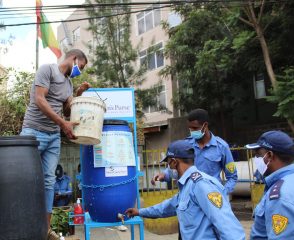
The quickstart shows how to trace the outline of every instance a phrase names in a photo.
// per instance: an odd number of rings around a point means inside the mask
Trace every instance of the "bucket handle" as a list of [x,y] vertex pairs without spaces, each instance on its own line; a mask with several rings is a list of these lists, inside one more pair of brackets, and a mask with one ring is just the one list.
[[104,104],[107,99],[106,97],[104,100],[100,97],[100,96],[97,91],[94,91],[100,100],[104,102]]

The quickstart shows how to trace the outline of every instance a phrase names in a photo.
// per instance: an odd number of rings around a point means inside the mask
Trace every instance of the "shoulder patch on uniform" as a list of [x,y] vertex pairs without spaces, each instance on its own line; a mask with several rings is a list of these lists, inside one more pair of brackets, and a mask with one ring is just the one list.
[[284,181],[285,180],[281,179],[275,183],[271,189],[269,196],[269,198],[270,200],[277,199],[280,197],[280,190],[282,185]]
[[195,172],[190,175],[191,179],[195,182],[201,178],[202,178],[202,176],[199,172]]
[[212,192],[207,195],[209,200],[210,200],[211,203],[218,208],[221,208],[223,204],[223,202],[222,195],[218,192]]
[[227,170],[231,173],[234,173],[236,168],[236,166],[234,162],[229,162],[231,163],[226,164],[226,166],[225,166]]
[[275,234],[277,235],[284,231],[287,227],[288,223],[288,218],[284,216],[277,214],[273,215],[272,216],[272,227]]

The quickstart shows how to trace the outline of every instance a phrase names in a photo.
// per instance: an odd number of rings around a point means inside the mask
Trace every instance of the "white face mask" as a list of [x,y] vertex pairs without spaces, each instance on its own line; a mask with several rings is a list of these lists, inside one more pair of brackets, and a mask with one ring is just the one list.
[[270,161],[266,164],[265,165],[264,158],[268,152],[262,157],[254,157],[253,160],[257,169],[263,177],[264,175],[264,174],[268,168],[268,163],[269,165]]
[[169,165],[168,164],[169,174],[172,179],[176,179],[177,181],[178,177],[178,173],[176,169],[171,169]]

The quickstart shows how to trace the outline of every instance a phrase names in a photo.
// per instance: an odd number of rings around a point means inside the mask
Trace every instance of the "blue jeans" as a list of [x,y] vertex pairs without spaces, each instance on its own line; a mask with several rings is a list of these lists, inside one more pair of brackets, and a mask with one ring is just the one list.
[[23,128],[20,135],[26,135],[35,136],[40,143],[38,147],[40,154],[41,158],[44,177],[45,189],[45,194],[46,208],[48,213],[52,213],[53,202],[54,196],[54,186],[56,179],[55,172],[57,165],[59,161],[60,153],[60,146],[61,144],[60,133],[52,133],[44,132],[29,128]]

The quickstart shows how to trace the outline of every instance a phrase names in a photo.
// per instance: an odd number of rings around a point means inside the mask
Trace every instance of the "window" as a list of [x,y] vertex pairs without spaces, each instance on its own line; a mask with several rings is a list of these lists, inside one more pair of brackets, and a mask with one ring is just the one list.
[[68,44],[69,46],[68,41],[68,39],[67,38],[63,38],[60,42],[60,48],[61,48],[63,52],[67,52],[68,50]]
[[139,53],[140,63],[141,67],[143,64],[147,64],[147,68],[148,70],[152,70],[158,68],[162,66],[164,66],[163,46],[163,45],[164,44],[160,43],[156,45],[155,45],[150,48],[150,50],[144,50],[140,52]]
[[116,41],[119,42],[124,42],[125,34],[125,29],[124,27],[120,27],[118,24],[117,28],[118,27],[116,30],[115,37]]
[[166,92],[165,85],[163,85],[158,97],[158,103],[159,109],[162,109],[167,107],[166,102]]
[[63,38],[60,42],[60,46],[62,47],[66,47],[68,44],[67,38]]
[[73,43],[75,43],[79,41],[80,39],[80,27],[76,28],[75,31],[74,29],[72,33],[73,37]]
[[[147,9],[145,11],[138,14],[137,15],[137,19],[138,33],[139,35],[148,31],[159,25],[160,25],[161,17],[160,9],[156,9],[157,8],[156,5],[152,5],[152,7]],[[153,9],[154,7],[155,9]]]
[[168,18],[169,27],[172,28],[177,26],[181,24],[182,22],[181,17],[178,13],[174,12],[170,12],[172,13],[169,13]]
[[162,110],[166,108],[167,107],[166,102],[166,92],[165,85],[163,85],[159,88],[158,88],[160,91],[156,97],[156,105],[152,106],[148,106],[147,108],[143,109],[144,114],[145,113],[148,113],[157,112]]
[[255,97],[256,99],[260,99],[266,97],[265,85],[264,78],[264,74],[262,73],[260,73],[254,76],[254,87]]

